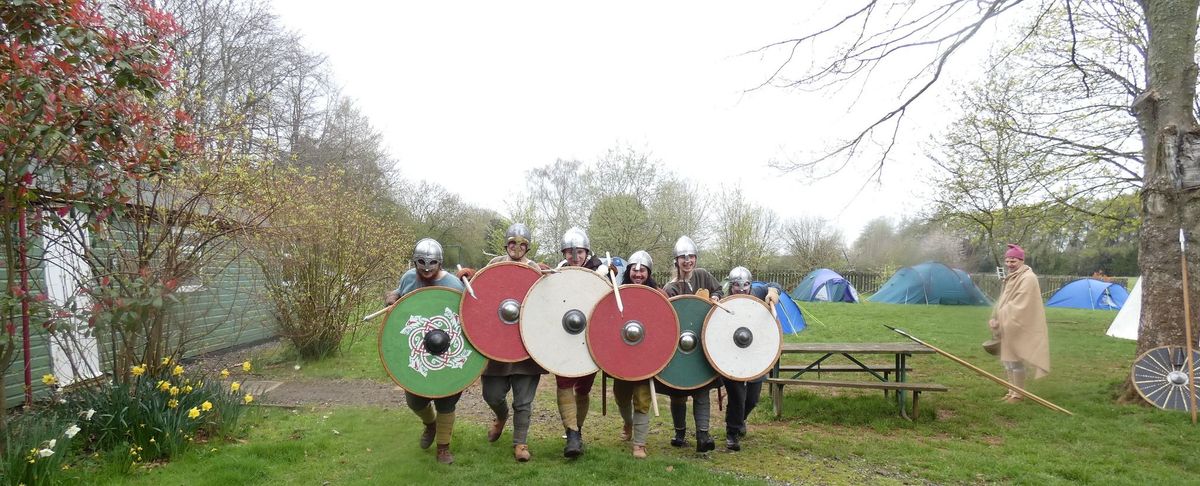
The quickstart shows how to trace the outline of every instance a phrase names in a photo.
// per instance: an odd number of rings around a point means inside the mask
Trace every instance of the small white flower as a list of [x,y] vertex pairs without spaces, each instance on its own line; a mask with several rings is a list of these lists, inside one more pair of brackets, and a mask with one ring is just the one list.
[[96,411],[94,409],[90,409],[86,411],[81,413],[84,416],[85,420],[90,420]]
[[67,402],[68,401],[64,398],[59,398],[58,401],[58,403],[62,404],[66,404]]
[[294,370],[298,370],[297,371],[301,369],[301,365],[300,364],[296,364],[295,366],[294,364]]
[[43,448],[38,451],[38,455],[43,458],[48,457],[54,454],[53,450],[49,448]]
[[47,448],[49,449],[53,449],[56,445],[56,439],[50,439],[48,442]]
[[340,432],[338,430],[334,429],[333,428],[332,433],[335,435],[340,435]]
[[65,436],[69,438],[73,438],[81,429],[75,424],[73,424],[69,427],[68,427],[64,433]]

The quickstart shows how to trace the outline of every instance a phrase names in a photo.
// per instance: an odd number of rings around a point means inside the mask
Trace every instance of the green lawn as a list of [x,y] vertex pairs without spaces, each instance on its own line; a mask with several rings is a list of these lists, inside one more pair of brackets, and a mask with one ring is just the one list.
[[[664,398],[661,417],[653,418],[649,461],[630,459],[627,446],[616,439],[620,421],[614,413],[602,418],[595,398],[585,431],[589,449],[583,459],[563,460],[553,399],[544,382],[534,413],[547,417],[531,431],[532,463],[513,463],[508,432],[496,445],[485,442],[483,418],[461,417],[453,443],[457,462],[448,468],[434,463],[432,452],[417,449],[418,420],[406,409],[346,408],[291,411],[264,407],[241,440],[203,445],[176,462],[139,471],[131,477],[92,475],[87,482],[153,484],[303,483],[364,484],[448,481],[455,483],[669,483],[790,482],[817,484],[908,483],[979,483],[1064,484],[1068,483],[1147,484],[1173,482],[1200,474],[1200,459],[1190,453],[1200,436],[1187,415],[1113,402],[1117,388],[1129,373],[1135,343],[1103,336],[1115,312],[1049,310],[1052,375],[1029,384],[1030,391],[1075,413],[1073,418],[1028,402],[1011,406],[997,401],[1005,390],[968,369],[938,355],[913,356],[911,381],[944,383],[951,391],[922,395],[921,415],[912,423],[897,417],[893,403],[876,391],[787,388],[783,419],[775,420],[766,396],[751,418],[751,432],[741,453],[717,452],[704,457],[665,445],[672,429]],[[987,338],[987,308],[869,304],[805,304],[812,316],[807,330],[786,341],[905,341],[880,324],[893,325],[1000,376],[1000,364],[978,345]],[[267,375],[317,377],[341,376],[385,380],[369,336],[342,356],[294,370],[290,358],[278,356]],[[714,409],[714,433],[722,441],[720,412]],[[476,394],[462,400],[480,400]]]

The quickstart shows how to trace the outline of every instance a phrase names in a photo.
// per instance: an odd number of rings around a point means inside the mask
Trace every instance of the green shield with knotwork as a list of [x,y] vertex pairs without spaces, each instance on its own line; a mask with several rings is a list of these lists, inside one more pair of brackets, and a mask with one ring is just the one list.
[[669,299],[678,317],[680,334],[677,340],[675,352],[670,362],[657,376],[660,381],[676,389],[685,390],[700,388],[710,383],[716,378],[717,374],[708,361],[702,348],[701,335],[705,320],[713,304],[706,299],[691,295],[682,295]]
[[379,333],[378,344],[381,362],[389,376],[404,389],[416,395],[432,398],[440,398],[458,393],[477,380],[486,364],[486,358],[471,345],[463,331],[459,314],[461,292],[444,287],[424,287],[406,294],[392,307]]

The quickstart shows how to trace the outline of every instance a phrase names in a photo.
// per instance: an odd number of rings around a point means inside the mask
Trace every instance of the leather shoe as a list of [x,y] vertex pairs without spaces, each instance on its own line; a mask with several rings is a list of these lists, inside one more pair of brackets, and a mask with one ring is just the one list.
[[646,459],[647,455],[646,449],[644,445],[636,445],[636,444],[632,446],[632,454],[634,458],[641,459]]
[[564,456],[568,458],[574,458],[583,454],[583,447],[581,433],[576,430],[568,430],[567,435],[566,445],[564,449]]
[[449,449],[449,444],[438,444],[437,447],[437,461],[442,464],[452,464],[454,460],[454,456]]
[[431,446],[434,440],[436,432],[436,423],[431,423],[429,424],[425,424],[425,428],[420,437],[419,444],[420,448],[427,449]]
[[499,439],[503,432],[506,421],[506,419],[495,419],[491,425],[487,433],[487,438],[488,442],[494,442]]
[[726,445],[726,449],[730,451],[740,451],[741,447],[736,434],[727,435]]
[[632,438],[633,424],[625,424],[622,431],[621,440],[624,441],[630,441]]
[[696,435],[697,444],[696,451],[702,453],[711,451],[715,449],[715,444],[708,431],[698,431]]
[[526,444],[518,444],[514,446],[514,456],[517,462],[526,462],[531,459],[531,455]]

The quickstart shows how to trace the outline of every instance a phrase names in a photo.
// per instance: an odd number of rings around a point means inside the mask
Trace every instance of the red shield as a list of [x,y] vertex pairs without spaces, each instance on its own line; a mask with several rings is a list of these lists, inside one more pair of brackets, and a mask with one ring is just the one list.
[[590,353],[598,366],[608,374],[622,380],[633,381],[647,379],[659,373],[669,362],[674,354],[676,341],[680,331],[676,312],[664,294],[652,288],[640,285],[622,285],[620,289],[623,311],[618,309],[616,297],[611,291],[595,305],[591,315],[591,321],[587,329],[587,342]]
[[478,351],[490,359],[501,362],[518,362],[530,357],[521,339],[519,321],[521,305],[528,291],[541,276],[539,271],[525,264],[513,262],[501,262],[483,267],[470,281],[475,294],[463,293],[460,309],[463,329],[468,338]]

